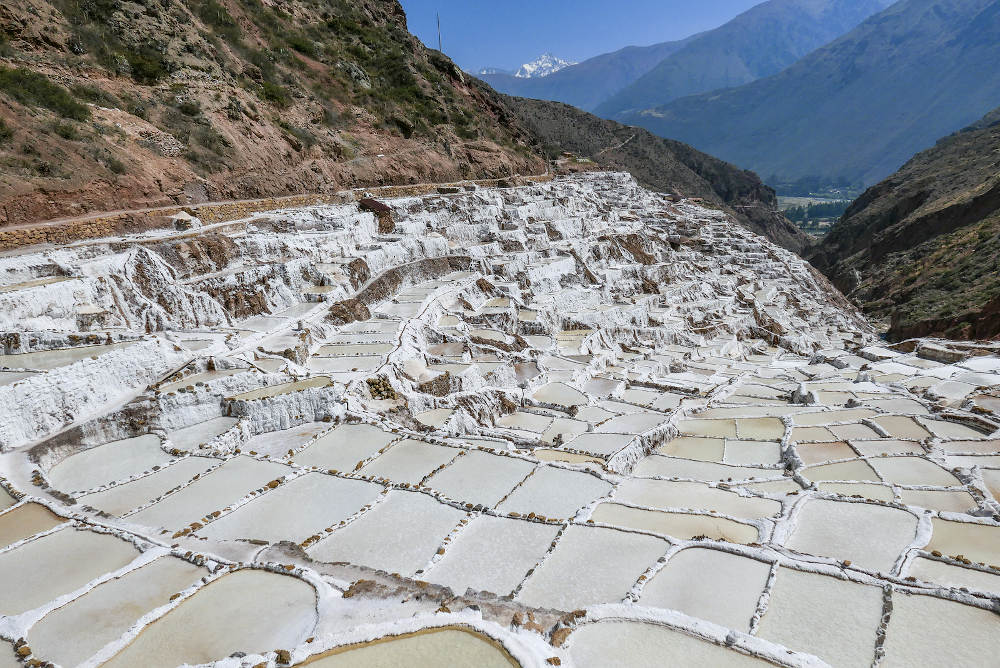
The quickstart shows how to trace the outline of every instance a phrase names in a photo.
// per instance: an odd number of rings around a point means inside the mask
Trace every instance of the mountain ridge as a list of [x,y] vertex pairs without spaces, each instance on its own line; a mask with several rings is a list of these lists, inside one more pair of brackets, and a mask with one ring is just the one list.
[[894,339],[922,336],[945,336],[951,338],[997,338],[1000,334],[1000,115],[1000,107],[964,129],[941,139],[932,147],[912,157],[899,171],[866,191],[850,207],[822,241],[807,253],[807,258],[870,315],[890,320],[889,336]]
[[645,112],[629,114],[623,121],[684,141],[721,158],[754,169],[773,182],[815,179],[871,184],[893,172],[914,153],[932,144],[936,139],[975,121],[1000,102],[1000,70],[990,65],[1000,61],[1000,5],[989,0],[901,0],[843,36],[812,53],[780,73],[736,88],[691,96]]
[[866,18],[888,6],[893,0],[768,0],[749,9],[717,28],[704,33],[662,61],[627,87],[606,100],[594,110],[597,115],[620,120],[622,113],[654,107],[688,95],[737,86],[777,73],[812,51],[849,31]]

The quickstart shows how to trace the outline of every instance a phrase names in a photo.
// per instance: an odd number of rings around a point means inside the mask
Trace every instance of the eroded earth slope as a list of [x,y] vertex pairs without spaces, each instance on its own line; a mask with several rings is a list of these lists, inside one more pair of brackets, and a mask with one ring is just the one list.
[[972,665],[992,662],[999,622],[1000,362],[993,347],[917,340],[885,348],[862,317],[806,262],[743,229],[725,213],[644,191],[626,174],[590,173],[516,188],[445,187],[436,195],[272,212],[250,220],[11,254],[0,258],[3,346],[0,377],[0,663],[133,666],[418,665],[576,666],[733,665]]

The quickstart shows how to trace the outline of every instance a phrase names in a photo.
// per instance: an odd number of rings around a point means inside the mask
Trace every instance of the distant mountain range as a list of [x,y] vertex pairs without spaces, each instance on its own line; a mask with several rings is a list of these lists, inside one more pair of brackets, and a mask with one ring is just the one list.
[[675,51],[683,47],[687,40],[642,47],[631,46],[612,53],[600,55],[577,64],[562,69],[545,77],[527,79],[514,77],[513,72],[491,71],[481,71],[477,76],[498,91],[521,97],[561,101],[585,110],[591,110],[615,93],[637,79]]
[[606,117],[613,117],[626,111],[662,105],[680,96],[743,84],[779,71],[814,49],[841,35],[872,14],[888,6],[892,0],[768,0],[733,19],[721,27],[680,40],[645,46],[628,47],[612,53],[597,56],[540,79],[523,79],[493,68],[478,75],[498,91],[517,96],[561,101]]
[[760,173],[770,182],[844,182],[871,184],[891,173],[914,153],[932,144],[935,139],[973,122],[1000,102],[1000,4],[995,0],[901,0],[838,39],[812,53],[776,75],[735,88],[678,99],[666,105],[621,115],[621,120],[688,143],[700,149]]
[[896,173],[865,192],[807,257],[871,315],[891,319],[890,337],[895,340],[918,336],[943,336],[951,338],[995,338],[1000,335],[1000,107],[970,127],[941,140],[935,146],[913,157]]
[[851,30],[868,17],[890,5],[895,0],[769,0],[753,7],[720,27],[697,36],[628,86],[600,104],[594,111],[600,116],[620,119],[625,112],[648,109],[688,95],[741,85],[779,72],[812,51]]
[[540,78],[545,77],[569,66],[575,65],[575,62],[559,58],[550,53],[545,53],[535,60],[521,65],[519,69],[512,75],[516,78],[523,79]]
[[486,67],[477,71],[475,75],[482,78],[492,76],[500,76],[513,78],[518,80],[541,79],[578,63],[560,58],[550,53],[545,53],[529,63],[524,63],[516,70],[512,70],[495,67]]

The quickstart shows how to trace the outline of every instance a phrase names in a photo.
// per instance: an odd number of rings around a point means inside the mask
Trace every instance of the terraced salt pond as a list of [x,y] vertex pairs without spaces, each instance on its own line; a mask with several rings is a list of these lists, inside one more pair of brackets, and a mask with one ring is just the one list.
[[[587,173],[542,184],[387,198],[395,230],[380,235],[373,215],[352,202],[271,212],[206,228],[226,238],[227,267],[219,274],[198,274],[189,259],[209,256],[203,230],[161,231],[138,251],[132,239],[78,243],[42,255],[0,256],[0,272],[28,285],[58,267],[75,278],[4,293],[12,312],[43,329],[8,327],[6,355],[0,385],[0,665],[216,665],[220,668],[299,665],[480,665],[565,666],[760,665],[796,666],[993,665],[1000,601],[1000,346],[987,342],[885,341],[798,258],[756,238],[720,211],[646,192],[625,175]],[[44,293],[77,306],[54,310],[24,296]],[[129,340],[143,342],[69,348],[67,342]],[[154,300],[136,277],[156,277]]]
[[309,660],[302,665],[310,665],[314,668],[376,668],[404,664],[413,668],[433,668],[444,664],[474,666],[486,668],[518,668],[519,664],[500,646],[481,635],[470,630],[451,628],[443,628],[385,638],[375,642],[341,648]]
[[298,579],[253,569],[244,569],[225,576],[206,586],[145,629],[119,653],[102,665],[111,667],[142,666],[167,668],[179,665],[203,663],[238,652],[262,652],[281,647],[293,647],[303,642],[315,625],[315,593],[312,587]]
[[16,354],[0,354],[0,368],[38,370],[50,370],[69,365],[79,361],[94,358],[113,351],[126,349],[136,343],[130,341],[120,343],[101,345],[91,345]]

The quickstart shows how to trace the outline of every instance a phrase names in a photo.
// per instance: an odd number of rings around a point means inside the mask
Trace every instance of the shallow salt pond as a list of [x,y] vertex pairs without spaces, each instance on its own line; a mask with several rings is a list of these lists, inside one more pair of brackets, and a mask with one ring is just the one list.
[[845,422],[867,418],[877,415],[875,411],[867,409],[837,409],[815,412],[794,414],[793,423],[797,426],[821,426],[841,422]]
[[121,350],[135,345],[135,341],[124,342],[104,345],[82,346],[71,348],[39,351],[35,352],[4,355],[0,355],[0,368],[50,370],[117,350]]
[[345,424],[337,427],[314,442],[301,452],[293,456],[293,461],[300,466],[316,466],[327,470],[351,471],[361,462],[371,457],[400,436],[368,424]]
[[487,591],[503,596],[513,591],[546,552],[559,530],[557,526],[483,515],[473,519],[469,525],[460,531],[442,558],[422,577],[428,581],[449,587],[457,595],[462,595],[468,587],[478,591]]
[[962,483],[949,472],[934,463],[919,457],[876,457],[868,461],[883,478],[887,482],[903,485],[945,486],[956,486]]
[[237,651],[252,653],[266,652],[278,648],[291,648],[303,642],[315,625],[315,590],[301,579],[260,570],[244,569],[227,575],[209,584],[141,632],[131,643],[103,666],[110,667],[172,668],[180,664],[197,664],[222,659]]
[[346,561],[409,576],[424,568],[444,539],[467,514],[421,493],[395,490],[389,492],[386,498],[345,527],[340,528],[307,550],[313,559],[328,562]]
[[220,460],[201,457],[186,457],[152,474],[129,483],[118,485],[106,490],[85,495],[78,498],[80,505],[88,505],[113,515],[120,516],[158,497],[176,487],[220,464]]
[[286,456],[289,450],[296,450],[315,438],[331,429],[331,425],[323,422],[310,422],[288,429],[258,434],[241,446],[241,450],[245,452],[252,452],[277,457]]
[[228,504],[238,500],[249,492],[289,473],[290,469],[280,464],[260,461],[241,455],[226,461],[223,465],[151,506],[127,517],[129,522],[154,527],[177,529],[199,520],[208,513],[222,509]]
[[659,447],[656,452],[664,455],[694,460],[716,462],[722,462],[725,455],[725,439],[719,438],[680,436]]
[[954,565],[928,558],[920,557],[913,560],[909,568],[908,574],[924,581],[942,584],[953,587],[962,587],[985,592],[1000,593],[1000,570],[983,571]]
[[179,389],[197,385],[199,383],[207,383],[221,378],[228,377],[242,373],[251,373],[253,369],[241,368],[221,370],[215,370],[192,374],[177,381],[163,384],[158,387],[159,392],[163,394],[174,392]]
[[568,642],[570,654],[576,668],[661,668],[665,666],[711,666],[721,668],[770,667],[771,663],[663,626],[638,622],[609,621],[585,625],[572,633]]
[[38,533],[46,531],[68,520],[54,514],[45,506],[35,503],[27,503],[23,505],[0,514],[0,549]]
[[533,395],[533,399],[541,403],[557,405],[557,406],[570,407],[578,405],[586,405],[588,402],[588,396],[579,391],[565,384],[556,382],[557,383],[549,383],[538,388]]
[[451,464],[441,471],[433,475],[425,484],[455,500],[493,507],[533,470],[534,464],[517,458],[493,455],[477,451],[469,451],[463,456],[459,457]]
[[35,654],[65,666],[78,665],[93,655],[108,643],[117,639],[146,613],[168,603],[170,596],[189,587],[208,574],[207,570],[180,559],[164,556],[142,567],[102,584],[79,598],[55,610],[31,627],[28,640]]
[[851,461],[805,467],[802,471],[802,475],[813,481],[845,481],[882,482],[877,474],[865,460],[858,459]]
[[854,440],[851,444],[858,453],[863,456],[876,456],[884,454],[892,455],[915,454],[923,454],[924,451],[919,442],[915,441],[888,439],[882,439],[878,440]]
[[302,665],[309,665],[315,668],[390,668],[404,665],[410,668],[436,668],[444,665],[489,668],[516,668],[520,665],[496,642],[471,630],[449,627],[424,630],[416,633],[387,637],[368,643],[343,647],[306,660]]
[[314,372],[323,373],[335,373],[366,372],[374,370],[382,364],[385,359],[381,356],[352,356],[348,357],[310,357],[306,363],[307,368]]
[[[570,612],[597,603],[619,603],[642,573],[667,551],[667,542],[658,538],[604,528],[573,525],[564,532],[554,550],[529,578],[515,599],[529,606],[549,607]],[[585,577],[581,577],[581,565],[585,565]]]
[[35,372],[18,372],[0,371],[0,386],[10,385],[16,383],[16,382],[30,377],[36,375]]
[[641,434],[667,421],[667,416],[658,413],[646,412],[637,412],[615,417],[602,423],[596,427],[595,432],[600,433]]
[[908,547],[915,537],[917,518],[906,511],[872,504],[811,499],[806,501],[797,514],[794,529],[785,545],[790,549],[805,553],[852,561],[855,566],[888,573],[904,549]]
[[857,454],[846,442],[831,442],[829,443],[812,443],[796,444],[795,450],[799,457],[806,466],[817,464],[830,461],[855,458]]
[[901,492],[902,502],[909,505],[932,509],[938,511],[943,511],[967,513],[979,506],[970,494],[964,491],[936,490],[909,490],[903,489]]
[[373,502],[384,488],[369,482],[344,479],[317,473],[299,477],[255,499],[199,530],[197,534],[213,539],[256,539],[275,543],[284,539],[300,543],[310,536],[354,514],[364,505]]
[[736,421],[731,419],[684,419],[677,422],[678,429],[682,434],[694,436],[701,436],[721,438],[737,438],[737,434]]
[[634,438],[633,434],[603,433],[587,432],[563,444],[566,448],[608,457],[616,453],[630,443]]
[[875,635],[882,613],[882,589],[812,573],[780,568],[771,591],[767,609],[761,620],[757,635],[792,649],[813,654],[834,666],[854,666],[866,668],[873,663],[875,646]]
[[983,562],[987,564],[1000,564],[1000,527],[980,524],[950,521],[939,518],[932,518],[932,537],[925,550],[930,551],[937,550],[947,556],[963,555],[974,562]]
[[785,431],[785,427],[782,421],[777,418],[759,417],[761,418],[738,418],[736,421],[737,431],[740,439],[749,440],[781,440]]
[[500,427],[534,432],[539,434],[545,431],[551,423],[553,418],[546,415],[539,415],[532,413],[517,411],[514,413],[502,416],[496,420],[496,425]]
[[697,548],[689,548],[674,554],[663,568],[644,586],[639,604],[677,610],[731,628],[747,632],[770,572],[770,564],[716,550]]
[[351,344],[345,343],[343,344],[329,344],[321,346],[314,356],[326,357],[376,355],[380,355],[388,353],[395,349],[395,345],[390,343],[379,343]]
[[632,475],[639,476],[653,476],[687,478],[706,481],[736,481],[755,478],[761,480],[769,478],[780,477],[782,473],[781,469],[774,469],[754,468],[742,466],[732,466],[710,462],[703,462],[656,455],[651,455],[637,463]]
[[46,476],[53,487],[67,492],[88,490],[116,480],[126,479],[157,467],[162,467],[171,461],[172,457],[160,449],[160,438],[152,434],[108,443],[75,454],[65,459],[51,469]]
[[328,376],[319,376],[282,384],[263,387],[258,389],[234,395],[230,399],[236,401],[250,401],[271,398],[285,394],[288,394],[309,389],[324,388],[332,385],[333,381]]
[[16,615],[35,608],[77,589],[103,574],[120,569],[140,555],[132,544],[109,535],[65,528],[24,544],[10,551],[0,554],[0,590],[4,594],[0,599],[0,615]]
[[888,668],[918,666],[968,666],[995,665],[995,652],[984,656],[984,649],[995,648],[1000,628],[1000,618],[994,612],[928,596],[910,595],[897,591],[892,594],[893,607],[885,639],[885,656],[880,665]]
[[455,411],[453,409],[445,408],[438,408],[415,414],[414,419],[428,427],[436,428],[444,425]]
[[819,491],[838,494],[850,497],[855,495],[859,495],[868,499],[885,501],[889,502],[895,498],[891,488],[883,485],[864,483],[850,483],[820,482],[817,486]]
[[910,417],[900,416],[882,416],[871,419],[873,423],[878,425],[884,430],[893,438],[907,440],[915,440],[919,441],[930,437],[931,434]]
[[714,510],[722,514],[748,519],[773,516],[781,512],[781,504],[773,500],[750,496],[746,497],[701,483],[690,482],[632,479],[622,483],[615,492],[615,500],[636,505],[664,509],[691,509]]
[[237,419],[230,417],[218,417],[212,419],[169,432],[166,437],[171,446],[186,451],[195,450],[201,445],[224,433],[236,424]]
[[724,463],[735,465],[769,465],[781,463],[781,447],[779,443],[771,441],[757,441],[735,440],[725,439],[725,454],[723,458]]
[[530,455],[543,462],[554,461],[565,462],[575,464],[583,464],[592,463],[602,466],[606,462],[601,458],[579,454],[554,449],[540,448],[531,451]]
[[596,507],[591,516],[595,523],[608,524],[670,536],[684,540],[688,540],[698,536],[737,543],[749,543],[758,541],[759,533],[756,527],[739,523],[725,518],[712,516],[639,509],[613,503],[602,503]]
[[541,437],[542,441],[548,443],[554,443],[557,437],[561,437],[563,443],[569,442],[582,434],[586,433],[589,425],[585,422],[568,418],[554,418],[553,421],[543,433]]
[[385,478],[394,482],[401,482],[414,484],[418,483],[426,476],[439,467],[446,464],[457,456],[462,450],[410,439],[406,439],[395,444],[359,471],[359,475]]
[[573,517],[581,507],[600,497],[607,495],[613,489],[610,484],[592,475],[548,466],[541,466],[498,506],[499,511],[505,513],[518,512],[523,515],[533,513],[550,518],[567,519]]
[[16,500],[0,485],[0,511],[1,511],[15,504]]

